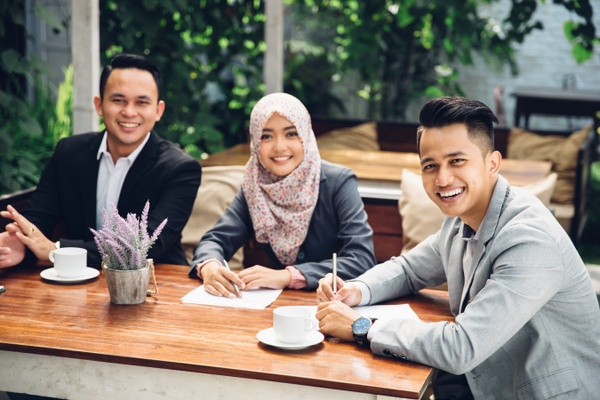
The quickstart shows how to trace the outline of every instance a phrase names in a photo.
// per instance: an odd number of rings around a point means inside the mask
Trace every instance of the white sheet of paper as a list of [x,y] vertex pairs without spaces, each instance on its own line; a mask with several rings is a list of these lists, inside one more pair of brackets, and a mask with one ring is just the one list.
[[352,307],[359,313],[364,316],[381,320],[388,320],[394,318],[402,318],[420,321],[420,319],[409,304],[397,304],[395,305],[380,305],[364,306]]
[[[420,319],[409,304],[398,304],[394,305],[383,305],[361,306],[353,307],[353,309],[363,316],[374,318],[381,320],[388,320],[394,318],[405,318],[420,321]],[[316,306],[305,306],[311,310],[313,316],[315,316],[317,308]]]
[[219,306],[232,307],[255,309],[264,309],[274,302],[282,291],[281,289],[276,290],[272,289],[262,289],[246,291],[242,291],[242,298],[230,298],[215,296],[207,292],[202,284],[198,287],[187,294],[180,300],[185,303]]

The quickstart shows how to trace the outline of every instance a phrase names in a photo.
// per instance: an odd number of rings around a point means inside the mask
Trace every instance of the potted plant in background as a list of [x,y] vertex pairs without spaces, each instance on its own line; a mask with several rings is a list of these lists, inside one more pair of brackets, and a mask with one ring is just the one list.
[[111,302],[118,304],[139,304],[145,302],[150,273],[152,273],[156,290],[156,282],[154,276],[154,268],[152,260],[147,258],[149,249],[159,236],[167,222],[166,218],[154,231],[151,237],[148,233],[148,215],[150,204],[146,202],[140,219],[134,213],[129,213],[126,219],[120,216],[117,209],[114,205],[110,214],[104,210],[104,220],[102,228],[97,231],[90,228],[93,234],[96,245],[102,257],[102,269],[107,281]]

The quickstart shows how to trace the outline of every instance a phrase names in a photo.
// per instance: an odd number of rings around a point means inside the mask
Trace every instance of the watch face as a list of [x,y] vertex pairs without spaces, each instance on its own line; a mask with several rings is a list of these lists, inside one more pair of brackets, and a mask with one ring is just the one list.
[[370,328],[372,324],[372,323],[370,319],[365,317],[362,317],[358,319],[352,324],[352,328],[353,334],[358,335],[366,335]]

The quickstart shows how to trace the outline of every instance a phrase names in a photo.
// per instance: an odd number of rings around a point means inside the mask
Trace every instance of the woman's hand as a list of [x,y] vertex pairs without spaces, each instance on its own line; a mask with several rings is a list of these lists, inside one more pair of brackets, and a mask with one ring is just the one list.
[[280,289],[287,288],[290,284],[292,279],[291,274],[287,269],[277,270],[258,265],[245,269],[239,272],[239,276],[245,284],[245,290],[248,290],[261,288]]
[[237,274],[223,266],[218,261],[215,260],[205,263],[200,270],[199,274],[204,283],[205,290],[209,293],[218,296],[223,296],[231,298],[238,296],[240,297],[235,288],[234,283],[240,290],[244,289],[245,284],[238,276]]

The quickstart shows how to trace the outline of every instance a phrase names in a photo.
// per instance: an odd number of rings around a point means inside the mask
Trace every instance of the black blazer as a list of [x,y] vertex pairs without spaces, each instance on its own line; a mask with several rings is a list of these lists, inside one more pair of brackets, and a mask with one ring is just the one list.
[[[181,233],[191,213],[201,178],[201,168],[199,163],[173,144],[152,132],[147,142],[131,167],[124,181],[117,207],[122,217],[133,212],[139,217],[147,200],[151,202],[148,223],[150,234],[166,217],[169,221],[147,255],[157,263],[188,264],[181,244]],[[82,247],[88,249],[88,266],[99,267],[102,262],[89,227],[96,228],[96,194],[99,165],[97,154],[103,136],[101,132],[74,135],[59,141],[52,157],[43,172],[40,181],[23,214],[49,238],[60,223],[64,225],[59,239],[62,247]]]

